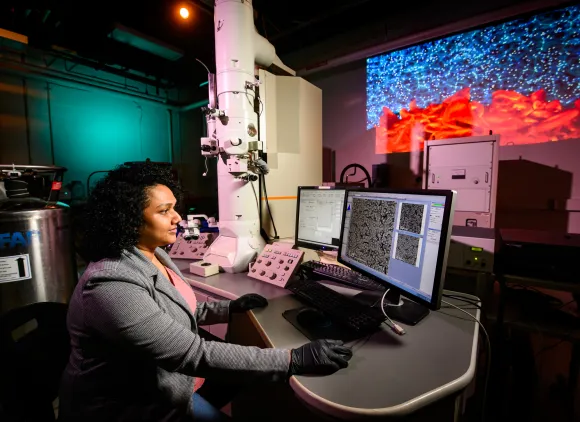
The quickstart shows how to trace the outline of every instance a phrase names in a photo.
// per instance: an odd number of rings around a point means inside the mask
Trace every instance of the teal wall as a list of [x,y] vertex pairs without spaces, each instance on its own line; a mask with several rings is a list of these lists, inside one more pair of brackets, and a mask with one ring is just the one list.
[[148,158],[154,161],[170,162],[169,120],[166,109],[129,99],[116,98],[96,92],[84,92],[77,89],[52,85],[50,92],[52,130],[55,163],[68,168],[67,177],[73,180],[86,180],[87,172],[109,169],[120,163],[128,161],[142,161]]
[[[0,163],[5,164],[15,163],[19,164],[56,165],[66,167],[65,184],[76,179],[85,184],[88,176],[93,171],[106,170],[126,161],[154,160],[167,162],[172,160],[171,122],[176,117],[170,118],[167,108],[143,100],[91,90],[86,90],[50,83],[8,76],[0,75]],[[91,185],[97,180],[97,176],[91,179]]]

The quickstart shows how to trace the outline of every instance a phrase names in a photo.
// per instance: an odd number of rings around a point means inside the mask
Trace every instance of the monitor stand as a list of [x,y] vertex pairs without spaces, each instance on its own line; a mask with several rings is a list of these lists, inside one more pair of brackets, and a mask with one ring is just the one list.
[[[391,288],[385,299],[384,309],[388,316],[392,319],[408,325],[415,325],[429,314],[429,309],[422,305],[402,297],[400,293]],[[370,307],[374,307],[380,310],[380,302],[384,291],[364,291],[352,297],[356,300]]]
[[322,262],[324,257],[327,261],[334,263],[336,263],[337,259],[337,251],[333,251],[317,250],[316,252],[321,262]]

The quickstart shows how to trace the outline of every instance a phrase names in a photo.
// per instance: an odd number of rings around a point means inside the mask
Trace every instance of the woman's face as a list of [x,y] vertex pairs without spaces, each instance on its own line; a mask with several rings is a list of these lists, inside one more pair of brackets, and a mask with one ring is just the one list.
[[176,200],[171,190],[166,185],[157,185],[149,189],[149,204],[144,210],[144,224],[141,230],[140,235],[139,244],[149,248],[153,248],[174,243],[176,241],[177,225],[181,220],[181,218],[174,208],[176,204]]

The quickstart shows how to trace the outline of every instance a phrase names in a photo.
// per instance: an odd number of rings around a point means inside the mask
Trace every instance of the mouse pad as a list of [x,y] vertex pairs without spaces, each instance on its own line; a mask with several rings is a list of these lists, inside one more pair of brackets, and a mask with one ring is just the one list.
[[365,336],[359,333],[354,332],[336,324],[330,320],[324,324],[309,324],[308,326],[304,326],[298,322],[297,315],[304,310],[308,309],[312,310],[315,308],[306,307],[294,308],[283,313],[283,317],[310,340],[325,339],[331,339],[340,340],[347,342],[355,340]]

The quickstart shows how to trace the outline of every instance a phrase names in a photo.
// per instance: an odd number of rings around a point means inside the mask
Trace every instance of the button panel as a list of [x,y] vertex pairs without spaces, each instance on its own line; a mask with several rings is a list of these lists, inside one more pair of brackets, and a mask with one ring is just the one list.
[[169,256],[174,259],[202,260],[206,252],[215,239],[214,233],[201,233],[198,239],[191,239],[185,240],[180,234],[173,245],[169,253]]
[[303,256],[303,252],[290,248],[291,244],[278,242],[271,245],[267,245],[260,255],[256,259],[252,266],[248,276],[252,278],[282,287],[285,287],[286,283],[293,275],[299,266]]

